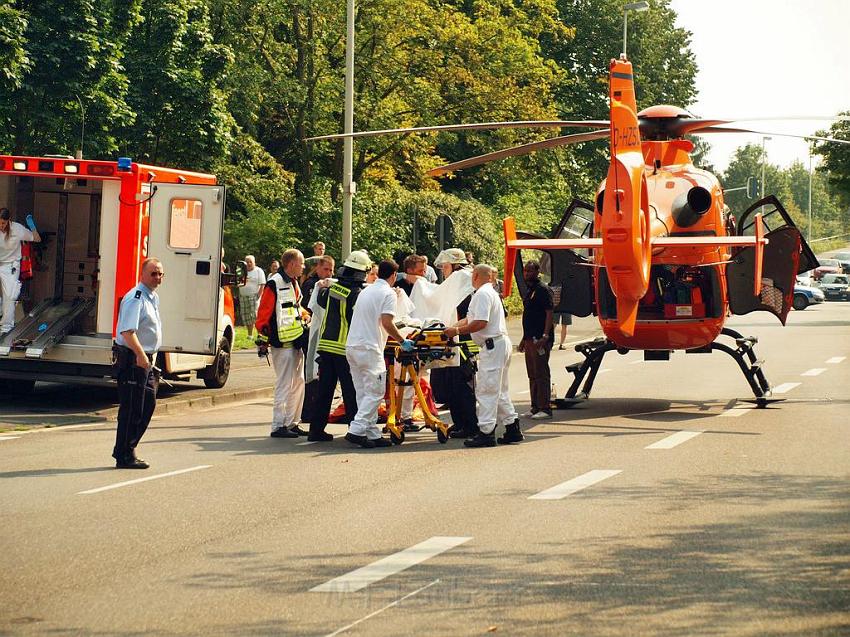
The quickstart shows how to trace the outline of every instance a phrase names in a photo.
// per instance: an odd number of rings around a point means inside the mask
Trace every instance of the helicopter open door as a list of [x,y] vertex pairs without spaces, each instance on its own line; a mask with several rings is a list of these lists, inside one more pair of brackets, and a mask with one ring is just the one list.
[[[582,317],[590,315],[593,310],[592,268],[585,265],[590,262],[583,249],[575,250],[568,248],[542,250],[541,265],[541,278],[550,285],[554,293],[556,313],[567,313]],[[552,239],[587,239],[592,236],[594,208],[590,203],[575,199],[566,210],[552,235]],[[520,294],[524,297],[527,288],[522,276],[523,259],[521,253],[514,265],[514,272]],[[543,238],[538,235],[520,232],[516,236],[522,239]]]
[[795,225],[776,197],[771,195],[757,202],[745,211],[738,222],[737,233],[742,236],[755,234],[756,214],[761,212],[768,243],[763,249],[762,290],[759,296],[753,295],[753,274],[755,270],[756,247],[743,248],[734,255],[733,262],[727,265],[726,270],[730,312],[740,315],[759,310],[767,311],[778,317],[784,326],[793,301],[793,291],[797,274],[817,267],[817,260]]

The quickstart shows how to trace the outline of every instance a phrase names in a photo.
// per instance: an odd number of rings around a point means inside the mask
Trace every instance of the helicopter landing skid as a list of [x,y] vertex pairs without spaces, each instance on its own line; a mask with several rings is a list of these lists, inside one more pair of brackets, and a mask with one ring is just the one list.
[[[702,348],[686,351],[690,353],[709,353],[713,351],[722,351],[734,358],[750,386],[755,398],[744,401],[753,403],[759,408],[765,408],[768,404],[784,400],[771,397],[771,389],[762,369],[763,361],[758,360],[754,352],[754,347],[758,340],[754,337],[746,337],[731,328],[722,328],[721,335],[735,339],[736,349],[716,341]],[[604,356],[608,351],[617,350],[623,353],[627,353],[607,338],[601,337],[575,346],[575,350],[583,354],[585,358],[583,362],[567,365],[566,371],[573,374],[575,378],[563,398],[555,399],[555,406],[559,409],[570,408],[587,400]]]
[[738,332],[729,328],[724,328],[720,331],[722,336],[727,336],[735,340],[736,348],[732,348],[728,345],[715,341],[705,348],[696,351],[721,351],[727,353],[735,359],[755,395],[755,399],[747,399],[746,402],[752,402],[759,408],[763,408],[773,402],[778,402],[784,399],[772,398],[770,385],[766,379],[763,370],[763,361],[757,359],[753,348],[758,341],[756,337],[745,337]]
[[603,358],[607,352],[618,349],[616,344],[604,337],[600,337],[593,340],[576,345],[575,350],[581,353],[585,358],[583,362],[571,364],[566,367],[567,372],[574,374],[574,379],[564,398],[556,399],[555,406],[560,409],[572,407],[588,399],[591,390]]

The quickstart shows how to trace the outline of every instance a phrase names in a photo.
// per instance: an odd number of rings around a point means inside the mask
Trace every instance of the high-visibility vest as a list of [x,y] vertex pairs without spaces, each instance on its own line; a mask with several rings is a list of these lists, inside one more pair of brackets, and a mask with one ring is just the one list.
[[317,351],[341,355],[346,355],[346,343],[349,330],[348,314],[349,302],[353,305],[361,289],[353,290],[339,283],[333,283],[327,291],[327,304],[321,328]]
[[281,343],[293,342],[303,334],[304,328],[300,318],[299,294],[296,282],[285,281],[278,272],[268,278],[275,283],[277,295],[275,314],[278,338]]

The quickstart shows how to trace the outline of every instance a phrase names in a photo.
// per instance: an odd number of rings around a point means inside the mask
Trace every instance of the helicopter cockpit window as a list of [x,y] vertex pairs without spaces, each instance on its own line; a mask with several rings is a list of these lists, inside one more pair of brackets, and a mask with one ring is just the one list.
[[[776,230],[784,226],[788,225],[783,218],[777,207],[773,205],[764,205],[763,210],[758,210],[762,215],[762,219],[766,233]],[[753,236],[755,233],[755,215],[749,215],[742,226],[741,230],[741,234],[747,236]]]
[[523,250],[521,254],[521,258],[523,265],[529,261],[533,260],[538,262],[540,266],[540,280],[549,286],[551,283],[552,268],[551,263],[551,258],[548,252],[536,250]]

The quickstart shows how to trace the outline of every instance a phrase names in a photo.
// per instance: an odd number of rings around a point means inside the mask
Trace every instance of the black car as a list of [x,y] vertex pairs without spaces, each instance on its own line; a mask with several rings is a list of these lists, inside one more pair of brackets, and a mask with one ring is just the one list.
[[820,288],[827,300],[850,300],[850,275],[844,274],[836,274],[830,273],[824,275],[820,283]]
[[839,263],[844,273],[846,274],[850,273],[850,252],[838,252],[833,254],[831,258],[836,259]]

